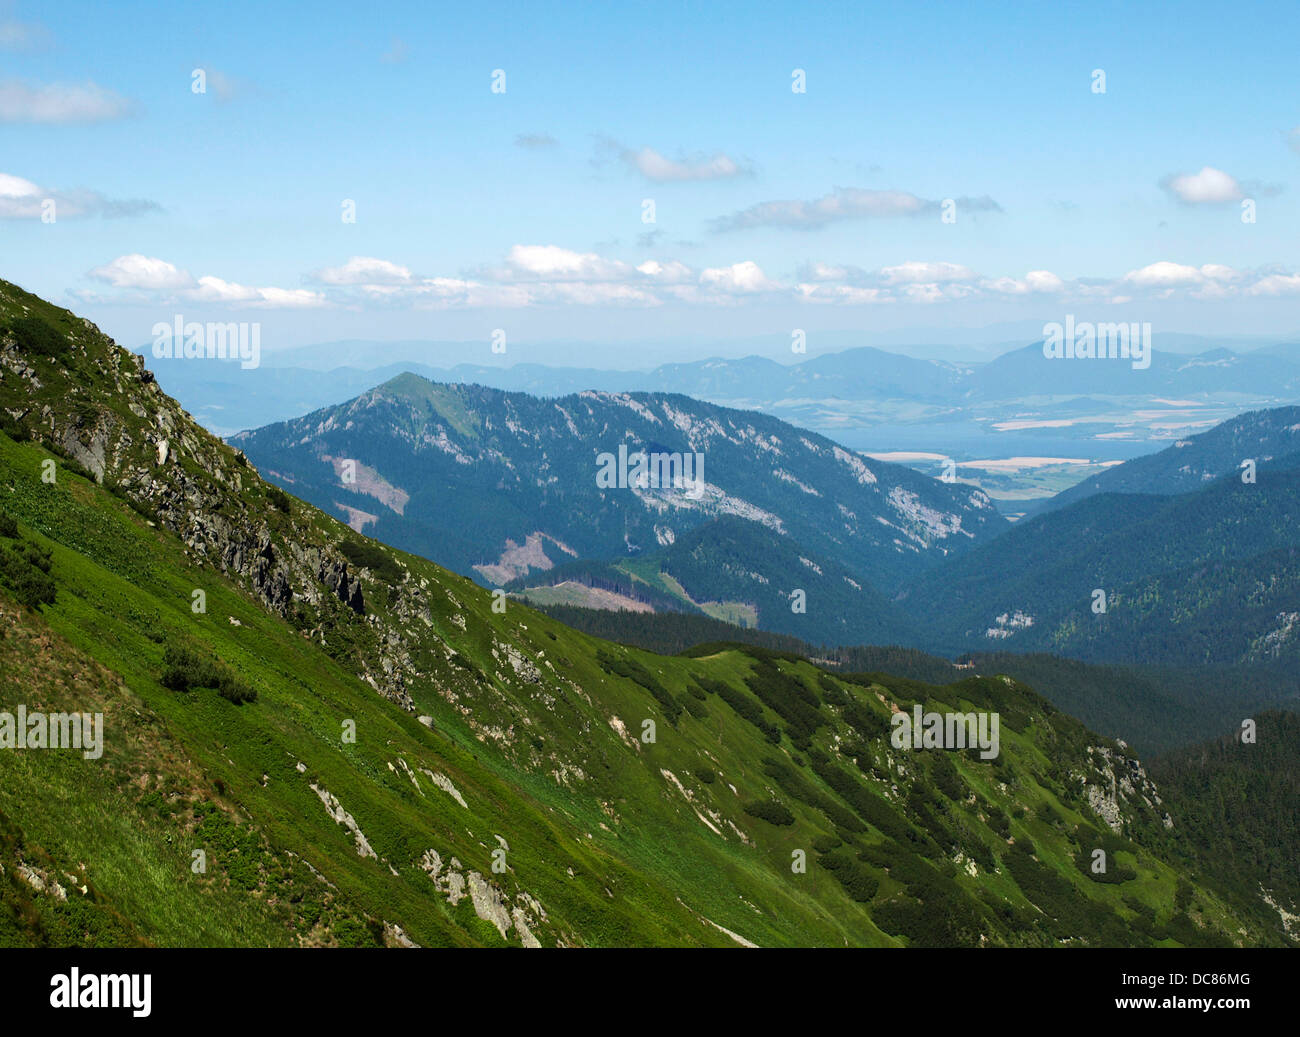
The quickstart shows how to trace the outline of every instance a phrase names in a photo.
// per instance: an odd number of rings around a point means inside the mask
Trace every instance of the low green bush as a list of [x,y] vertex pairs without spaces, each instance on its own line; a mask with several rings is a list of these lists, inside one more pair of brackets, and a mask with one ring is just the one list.
[[745,813],[774,825],[781,826],[788,826],[793,825],[795,818],[788,808],[775,799],[756,801],[746,804],[744,808]]
[[170,644],[164,650],[163,669],[159,679],[163,686],[175,691],[188,692],[197,688],[210,688],[232,703],[239,704],[256,701],[257,691],[241,681],[222,664],[183,646]]

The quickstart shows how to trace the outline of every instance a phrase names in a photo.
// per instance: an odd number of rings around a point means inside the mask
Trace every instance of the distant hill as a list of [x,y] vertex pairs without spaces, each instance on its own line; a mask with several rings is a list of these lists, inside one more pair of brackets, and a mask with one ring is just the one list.
[[[1123,442],[1167,439],[1206,416],[1217,421],[1252,407],[1300,402],[1300,357],[1285,344],[1259,349],[1259,343],[1157,334],[1151,369],[1137,372],[1125,361],[1060,361],[1044,359],[1039,344],[1017,345],[980,361],[946,357],[942,347],[928,347],[931,359],[863,346],[803,357],[789,353],[788,341],[761,355],[665,363],[646,370],[563,366],[488,354],[486,343],[333,343],[264,355],[258,369],[154,359],[145,349],[146,360],[165,389],[221,436],[289,419],[345,401],[408,370],[436,382],[473,384],[549,398],[587,391],[671,393],[743,409],[759,409],[787,421],[845,439],[864,449],[937,449],[964,458],[988,456],[988,450],[1055,455],[1069,442],[1071,454],[1110,460]],[[1135,411],[1167,415],[1151,429],[1135,418]]]
[[1195,492],[1172,495],[1125,493],[1096,494],[1018,524],[1003,537],[917,581],[895,600],[915,617],[931,616],[929,647],[959,652],[979,645],[1019,651],[1050,651],[1096,661],[1224,664],[1300,660],[1300,614],[1295,613],[1300,587],[1300,549],[1294,534],[1300,519],[1300,452],[1259,462],[1255,483],[1245,483],[1239,474],[1224,475]]
[[981,399],[996,400],[1042,395],[1104,394],[1114,396],[1166,395],[1175,398],[1194,398],[1213,393],[1264,393],[1273,398],[1295,398],[1300,391],[1300,367],[1289,359],[1261,352],[1237,353],[1223,347],[1191,355],[1153,351],[1148,369],[1136,369],[1128,359],[1069,359],[1044,357],[1041,342],[1004,354],[970,372],[968,392]]
[[1095,475],[1043,502],[1039,511],[1056,510],[1091,495],[1100,493],[1177,494],[1196,490],[1219,478],[1238,471],[1243,461],[1250,459],[1259,463],[1300,451],[1300,406],[1251,411],[1176,443],[1160,452],[1134,459]]

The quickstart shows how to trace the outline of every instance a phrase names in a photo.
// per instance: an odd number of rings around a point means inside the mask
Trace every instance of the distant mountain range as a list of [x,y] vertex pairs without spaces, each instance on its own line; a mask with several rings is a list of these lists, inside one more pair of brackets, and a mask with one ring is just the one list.
[[1137,369],[1126,359],[1070,359],[1045,357],[1040,342],[1005,354],[987,364],[973,367],[963,386],[969,395],[982,400],[1001,400],[1041,395],[1170,396],[1179,399],[1226,393],[1263,394],[1272,398],[1290,399],[1300,394],[1300,365],[1288,356],[1259,353],[1236,353],[1223,347],[1190,356],[1154,351],[1149,369]]
[[235,364],[195,363],[180,359],[146,359],[163,385],[177,392],[181,401],[191,403],[197,415],[224,429],[243,431],[343,401],[401,373],[415,373],[438,382],[471,384],[546,397],[564,396],[583,391],[675,393],[708,400],[744,402],[889,399],[949,400],[961,395],[963,379],[969,378],[975,368],[936,360],[919,360],[869,347],[811,358],[801,363],[779,363],[765,356],[666,364],[649,371],[636,371],[548,366],[532,363],[504,365],[463,363],[445,369],[410,360],[375,366],[365,364],[320,370],[308,367],[263,365],[247,371]]
[[[986,362],[915,358],[868,346],[801,359],[788,353],[665,364],[648,371],[547,366],[535,363],[462,363],[441,369],[422,361],[414,344],[406,344],[407,358],[376,365],[377,348],[345,344],[321,348],[323,356],[297,349],[290,356],[267,355],[261,367],[245,371],[236,364],[147,358],[159,381],[211,429],[223,435],[284,420],[344,402],[401,373],[415,373],[437,382],[474,384],[549,398],[586,391],[671,393],[744,409],[756,409],[831,436],[847,447],[871,451],[926,450],[961,459],[1034,454],[1124,460],[1148,451],[1146,444],[1184,437],[1250,409],[1300,402],[1300,346],[1287,343],[1240,353],[1218,345],[1193,354],[1156,349],[1149,370],[1135,370],[1127,360],[1048,360],[1038,344],[1017,346]],[[466,344],[463,355],[485,355],[484,343]],[[349,363],[331,368],[331,357]]]
[[[868,347],[919,359],[938,359],[958,363],[981,363],[1035,340],[1042,334],[1042,321],[1017,321],[979,329],[952,327],[890,331],[852,330],[811,332],[807,338],[810,356]],[[446,367],[445,357],[467,358],[490,348],[486,340],[375,340],[350,339],[315,343],[268,352],[264,358],[266,365],[325,371],[341,367],[374,368],[381,363],[420,363]],[[511,345],[509,363],[522,356],[539,365],[567,364],[584,367],[572,359],[619,352],[631,358],[654,353],[663,356],[662,363],[681,362],[684,355],[730,358],[749,355],[777,356],[789,353],[790,339],[788,332],[737,339],[680,339],[669,342],[634,340],[597,346],[590,342],[557,340]],[[1297,347],[1300,336],[1215,335],[1153,330],[1152,338],[1157,351],[1192,355],[1226,347],[1240,353],[1261,353]],[[645,365],[623,362],[617,367],[646,370]]]

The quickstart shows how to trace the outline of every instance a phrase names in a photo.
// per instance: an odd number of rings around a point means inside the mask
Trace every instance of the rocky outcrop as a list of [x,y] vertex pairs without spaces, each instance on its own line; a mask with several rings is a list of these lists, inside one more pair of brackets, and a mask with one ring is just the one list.
[[535,684],[540,683],[542,679],[540,671],[535,663],[523,656],[515,646],[499,642],[494,642],[492,649],[493,658],[499,663],[506,663],[518,678],[527,684]]
[[103,483],[106,469],[106,451],[108,439],[103,423],[96,421],[92,423],[80,415],[71,425],[63,428],[57,438],[57,444],[61,453],[69,457],[90,473],[98,483]]
[[360,579],[350,578],[347,563],[340,560],[322,561],[318,577],[341,601],[357,614],[364,614],[365,608]]
[[1135,813],[1143,813],[1157,820],[1167,829],[1173,828],[1173,820],[1165,808],[1154,783],[1147,774],[1140,760],[1127,754],[1128,747],[1123,741],[1116,741],[1116,748],[1105,746],[1088,746],[1091,773],[1075,774],[1076,779],[1083,785],[1090,808],[1114,833],[1121,833],[1128,819]]
[[330,816],[339,824],[348,830],[354,837],[358,856],[379,860],[378,856],[371,846],[354,818],[343,807],[337,798],[328,790],[313,783],[309,786],[321,800]]
[[468,895],[477,916],[495,927],[503,939],[508,939],[512,928],[523,947],[539,948],[542,944],[533,931],[547,921],[547,913],[540,903],[524,889],[516,893],[512,903],[500,886],[475,870],[462,875],[460,860],[453,856],[446,864],[436,849],[428,849],[418,863],[437,889],[446,896],[449,904],[454,908]]
[[383,923],[384,942],[387,947],[394,948],[418,948],[420,945],[411,940],[405,933],[400,925],[388,922]]
[[503,939],[512,925],[512,919],[499,890],[493,885],[486,882],[478,872],[471,871],[468,876],[468,885],[471,899],[476,913],[480,918],[493,924],[499,931]]

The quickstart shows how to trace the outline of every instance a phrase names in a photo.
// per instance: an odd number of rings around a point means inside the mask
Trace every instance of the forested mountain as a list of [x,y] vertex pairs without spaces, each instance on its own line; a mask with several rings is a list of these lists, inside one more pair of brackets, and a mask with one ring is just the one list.
[[[589,392],[550,401],[471,386],[443,386],[405,374],[347,404],[234,438],[272,477],[360,529],[541,604],[695,612],[823,645],[903,644],[947,655],[973,651],[1049,652],[1096,662],[1233,665],[1280,664],[1300,654],[1295,533],[1300,510],[1300,407],[1253,412],[1161,453],[1115,467],[1090,482],[1107,493],[1075,493],[1076,501],[1008,528],[982,494],[874,461],[762,415],[732,411],[680,397]],[[642,486],[623,460],[639,451],[701,465],[701,488]],[[632,485],[600,486],[601,456],[616,458]]]
[[1300,517],[1300,453],[1260,461],[1249,480],[1244,472],[1224,476],[1195,492],[1166,496],[1108,493],[1087,497],[1067,507],[1024,521],[993,543],[918,580],[897,601],[915,617],[930,616],[928,648],[955,651],[997,647],[1017,651],[1049,651],[1099,661],[1226,664],[1294,660],[1300,653],[1295,631],[1300,565],[1295,533]]
[[1224,422],[1205,432],[1179,441],[1159,452],[1136,458],[1092,476],[1045,501],[1038,510],[1056,510],[1089,496],[1102,493],[1173,494],[1195,491],[1220,478],[1240,471],[1244,462],[1253,461],[1256,465],[1300,451],[1300,407],[1279,407],[1246,413]]
[[[761,414],[731,410],[679,396],[590,392],[549,400],[474,386],[437,384],[404,374],[344,405],[232,437],[232,442],[284,487],[383,541],[426,556],[495,586],[571,559],[610,561],[647,555],[717,517],[733,517],[788,538],[817,566],[839,565],[861,584],[889,587],[993,537],[1007,525],[982,492],[863,457],[822,437]],[[781,586],[792,585],[794,573],[762,573]],[[709,601],[724,598],[722,587],[698,587]],[[650,456],[650,472],[636,473],[637,453]],[[681,477],[675,486],[664,472]]]
[[[1152,773],[1171,802],[1173,815],[1210,875],[1234,890],[1242,903],[1263,896],[1282,905],[1300,903],[1300,872],[1295,865],[1300,856],[1300,715],[1295,712],[1266,712],[1248,718],[1254,730],[1238,729],[1234,734],[1209,743],[1188,747],[1161,757],[1153,762]],[[1287,931],[1300,934],[1300,916],[1292,909],[1283,916]]]

